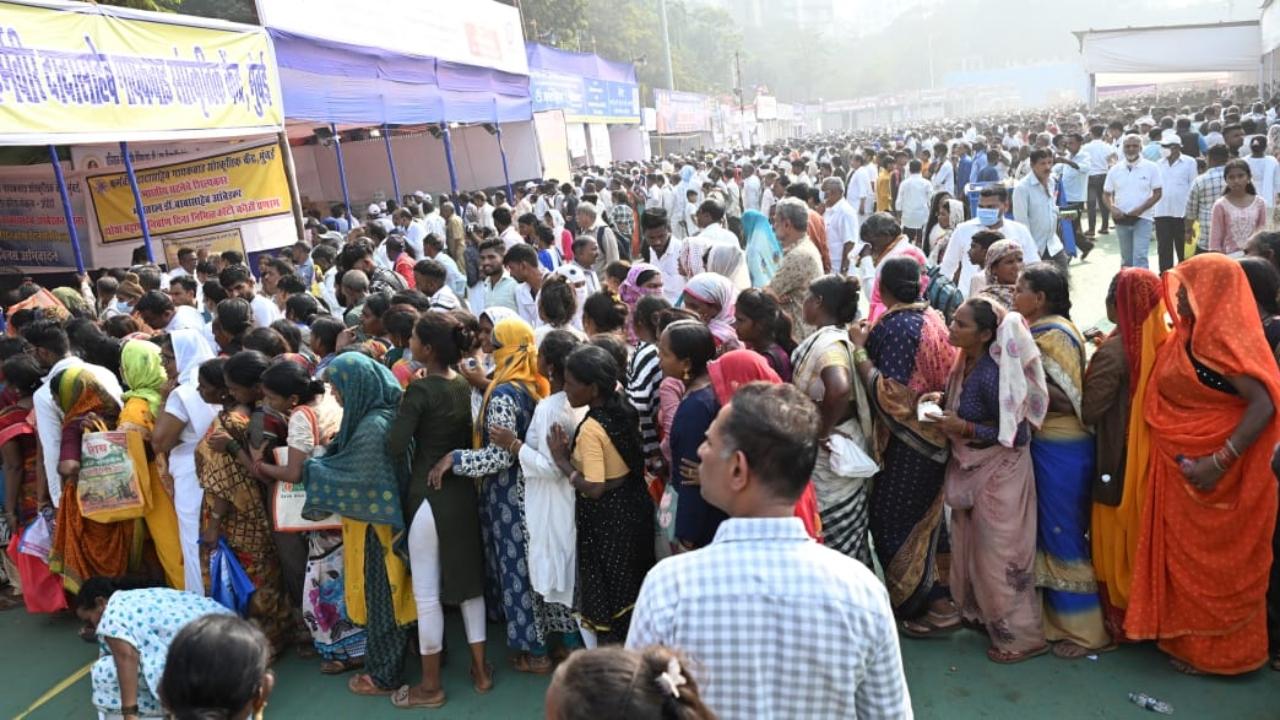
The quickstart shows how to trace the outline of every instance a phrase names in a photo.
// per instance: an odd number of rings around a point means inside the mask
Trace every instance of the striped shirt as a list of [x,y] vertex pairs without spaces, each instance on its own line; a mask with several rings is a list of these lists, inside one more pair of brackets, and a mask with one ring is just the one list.
[[657,389],[663,378],[659,362],[658,349],[655,344],[640,342],[630,361],[627,376],[627,396],[639,415],[639,424],[646,460],[651,462],[659,457],[659,435],[656,421],[657,401]]
[[1207,249],[1210,235],[1213,207],[1216,200],[1222,196],[1225,189],[1225,181],[1223,167],[1215,167],[1208,170],[1196,178],[1192,184],[1188,198],[1185,215],[1186,219],[1195,219],[1199,221],[1199,232],[1196,245],[1201,249]]

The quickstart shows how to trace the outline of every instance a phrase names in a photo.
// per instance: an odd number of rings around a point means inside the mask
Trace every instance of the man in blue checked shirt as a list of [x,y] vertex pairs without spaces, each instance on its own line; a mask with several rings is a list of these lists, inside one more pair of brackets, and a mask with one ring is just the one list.
[[629,649],[665,644],[690,656],[703,699],[722,719],[797,720],[828,718],[913,718],[888,591],[861,562],[813,542],[792,510],[810,480],[818,449],[819,417],[815,404],[793,385],[754,383],[741,387],[712,423],[699,450],[701,494],[707,501],[729,514],[709,546],[663,560],[648,573],[637,601],[627,641]]

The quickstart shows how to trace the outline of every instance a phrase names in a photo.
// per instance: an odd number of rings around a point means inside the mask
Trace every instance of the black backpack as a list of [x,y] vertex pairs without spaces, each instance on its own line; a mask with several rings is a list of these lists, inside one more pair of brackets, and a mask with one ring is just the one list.
[[940,265],[933,265],[927,269],[928,286],[925,292],[925,299],[929,305],[940,312],[949,325],[955,312],[965,299],[963,293],[950,278],[943,276]]
[[596,237],[598,246],[602,247],[600,248],[603,253],[604,234],[606,230],[612,232],[614,237],[619,259],[629,261],[631,260],[630,237],[624,239],[621,233],[610,223],[606,222],[597,229]]

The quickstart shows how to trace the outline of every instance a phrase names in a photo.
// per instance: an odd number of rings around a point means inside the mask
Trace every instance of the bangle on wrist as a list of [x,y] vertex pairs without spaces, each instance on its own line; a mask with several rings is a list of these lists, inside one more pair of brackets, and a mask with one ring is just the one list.
[[122,716],[133,715],[139,715],[139,705],[135,704],[125,707],[121,707],[120,713]]

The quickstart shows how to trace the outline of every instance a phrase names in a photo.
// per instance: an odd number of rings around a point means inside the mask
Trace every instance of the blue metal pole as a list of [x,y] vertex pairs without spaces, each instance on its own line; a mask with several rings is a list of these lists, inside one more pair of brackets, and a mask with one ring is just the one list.
[[390,139],[390,131],[388,125],[384,123],[382,127],[382,133],[384,140],[389,166],[395,201],[399,203],[401,199],[401,194]]
[[148,262],[154,264],[155,260],[149,228],[142,199],[136,177],[127,142],[121,140],[120,147],[127,176],[134,199],[137,214]]
[[63,172],[61,168],[55,145],[49,144],[48,149],[61,199],[65,221],[67,225],[70,241],[74,255],[78,273],[83,275],[85,271],[77,230],[75,224],[73,211],[71,206]]
[[507,203],[514,203],[514,196],[509,175],[507,158],[503,144],[501,125],[495,121],[496,135],[502,166],[506,191]]
[[458,189],[457,177],[454,163],[452,145],[450,131],[447,122],[441,122],[442,136],[446,160],[447,168],[449,172],[451,191],[454,201],[455,211],[460,217],[463,210],[459,203],[456,200]]
[[340,181],[344,204],[347,209],[347,214],[349,222],[354,225],[354,218],[352,214],[350,202],[343,155],[341,148],[341,144],[340,137],[335,124],[331,123],[330,127],[332,134],[335,149]]

